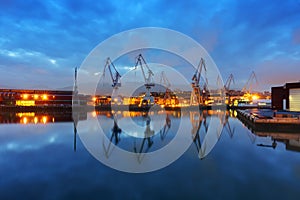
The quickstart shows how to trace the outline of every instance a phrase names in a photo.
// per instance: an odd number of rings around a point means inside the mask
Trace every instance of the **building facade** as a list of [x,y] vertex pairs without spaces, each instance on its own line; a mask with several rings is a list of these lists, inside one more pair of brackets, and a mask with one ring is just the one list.
[[0,89],[0,105],[21,106],[72,106],[72,96],[73,92],[71,91],[48,90],[33,90],[11,89]]
[[298,82],[291,83],[287,83],[283,86],[277,87],[272,87],[272,108],[278,110],[285,110],[296,111],[300,111],[300,81]]

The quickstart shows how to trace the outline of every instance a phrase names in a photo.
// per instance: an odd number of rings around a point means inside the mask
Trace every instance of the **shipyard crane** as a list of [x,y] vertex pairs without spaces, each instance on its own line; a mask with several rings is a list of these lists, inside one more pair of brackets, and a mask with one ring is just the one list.
[[[203,100],[203,95],[205,91],[201,91],[200,84],[200,82],[201,74],[204,67],[205,73],[207,72],[205,62],[203,58],[202,57],[197,68],[194,75],[193,74],[192,81],[192,90],[190,100],[190,105],[198,105],[202,104],[204,99]],[[204,88],[208,87],[207,86],[207,80],[206,78]]]
[[248,80],[244,86],[242,90],[245,94],[246,93],[251,94],[253,87],[254,83],[257,84],[258,84],[257,78],[255,73],[253,70]]
[[230,92],[229,93],[230,89],[231,83],[235,84],[233,73],[232,75],[231,73],[226,81],[225,86],[224,84],[224,89],[227,100],[227,104],[230,104],[231,103]]
[[[143,54],[139,54],[136,60],[135,68],[136,70],[139,65],[141,68],[143,77],[145,82],[146,92],[145,96],[144,96],[142,101],[141,104],[146,106],[154,104],[154,98],[151,96],[150,91],[151,87],[154,87],[155,85],[153,81],[153,78],[154,74],[149,67],[146,62],[142,55]],[[145,70],[147,70],[147,76],[145,71]]]
[[[169,81],[166,76],[165,72],[163,70],[161,73],[160,84],[164,86],[166,88],[163,99],[163,104],[166,105],[172,104],[171,101],[171,91],[170,89],[171,85]],[[170,101],[167,101],[168,100]]]
[[230,89],[231,83],[235,84],[233,73],[232,75],[231,73],[226,81],[225,85],[224,86],[225,92],[228,92]]
[[118,87],[121,87],[121,83],[120,80],[121,76],[119,72],[117,70],[110,58],[108,57],[106,61],[106,63],[103,70],[103,78],[105,75],[105,71],[107,67],[109,70],[110,76],[112,81],[112,85],[113,89],[118,89]]

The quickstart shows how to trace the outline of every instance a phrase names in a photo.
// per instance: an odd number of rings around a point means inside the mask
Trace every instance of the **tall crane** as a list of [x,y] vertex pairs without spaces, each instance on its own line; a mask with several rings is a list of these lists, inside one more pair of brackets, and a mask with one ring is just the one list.
[[[120,80],[121,76],[119,72],[117,70],[110,58],[108,57],[106,61],[106,63],[104,67],[103,74],[103,78],[105,75],[105,71],[107,67],[109,69],[110,77],[111,75],[112,85],[113,89],[118,89],[118,87],[121,87],[121,83]],[[112,71],[113,69],[114,71],[114,72]]]
[[[153,78],[154,74],[147,64],[144,58],[143,57],[140,53],[136,59],[135,69],[137,69],[138,65],[141,67],[143,77],[145,82],[146,92],[145,96],[144,96],[142,101],[142,105],[147,105],[145,106],[149,105],[154,104],[154,98],[151,96],[150,91],[151,87],[154,87],[155,85],[153,81]],[[147,74],[146,76],[145,70],[147,70]],[[145,68],[147,69],[144,69]]]
[[[203,58],[202,57],[197,68],[194,75],[193,74],[192,81],[192,91],[190,99],[190,105],[199,105],[203,103],[203,91],[201,91],[200,84],[200,80],[203,67],[205,71],[206,74],[206,67],[205,62]],[[207,87],[207,78],[205,81],[205,86],[203,87]]]
[[231,82],[232,83],[236,84],[235,83],[233,74],[230,74],[224,86],[224,89],[225,93],[227,100],[226,98],[226,103],[229,104],[231,103],[231,99],[230,96],[231,96],[229,91],[230,91]]
[[162,70],[160,80],[160,84],[164,86],[166,88],[163,100],[164,105],[168,105],[171,104],[171,91],[170,89],[171,85],[169,81],[166,76],[165,72],[163,71]]
[[225,92],[227,93],[230,89],[231,83],[235,84],[234,78],[233,74],[230,74],[224,86]]
[[244,93],[248,93],[251,94],[252,92],[253,87],[254,83],[256,84],[258,83],[256,75],[254,71],[253,70],[248,80],[244,86],[242,90]]

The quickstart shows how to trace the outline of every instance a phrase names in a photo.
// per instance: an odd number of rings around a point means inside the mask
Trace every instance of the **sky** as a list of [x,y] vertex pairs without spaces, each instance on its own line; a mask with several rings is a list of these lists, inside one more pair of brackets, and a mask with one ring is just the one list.
[[250,0],[240,1],[236,0],[204,1],[197,0],[183,1],[158,0],[138,1],[112,0],[108,1],[50,0],[30,0],[26,1],[18,0],[0,0],[0,88],[45,88],[53,89],[62,88],[73,85],[74,68],[79,67],[86,57],[98,44],[114,34],[131,29],[142,27],[160,27],[175,30],[187,35],[201,44],[209,53],[218,67],[224,80],[232,73],[235,79],[235,84],[232,88],[242,88],[253,70],[256,73],[260,90],[270,90],[270,87],[300,80],[300,1],[260,0]]

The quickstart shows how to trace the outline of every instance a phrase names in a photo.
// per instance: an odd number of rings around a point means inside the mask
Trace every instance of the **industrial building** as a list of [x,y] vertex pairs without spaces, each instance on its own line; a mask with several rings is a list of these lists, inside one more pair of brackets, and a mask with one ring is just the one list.
[[283,86],[277,87],[272,87],[272,108],[278,110],[279,110],[300,111],[300,81],[298,82],[291,83],[287,83]]
[[37,90],[9,89],[0,89],[0,105],[15,106],[72,106],[72,96],[73,92],[71,91],[48,90]]

